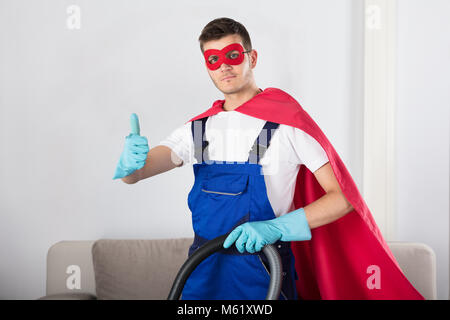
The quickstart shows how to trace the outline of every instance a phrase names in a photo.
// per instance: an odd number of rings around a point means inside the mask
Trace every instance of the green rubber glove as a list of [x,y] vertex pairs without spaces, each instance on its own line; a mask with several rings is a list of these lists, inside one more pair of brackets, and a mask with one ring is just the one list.
[[252,253],[259,251],[267,244],[271,244],[279,240],[284,241],[303,241],[311,239],[311,233],[307,219],[303,207],[271,220],[247,222],[235,228],[224,241],[223,248],[229,248],[234,242],[239,252],[243,253],[245,251]]
[[141,169],[145,164],[149,150],[148,141],[145,136],[140,136],[140,129],[138,117],[134,112],[130,118],[131,132],[127,137],[126,135],[125,145],[116,168],[115,174],[113,178],[114,179],[122,178],[131,174],[135,171]]

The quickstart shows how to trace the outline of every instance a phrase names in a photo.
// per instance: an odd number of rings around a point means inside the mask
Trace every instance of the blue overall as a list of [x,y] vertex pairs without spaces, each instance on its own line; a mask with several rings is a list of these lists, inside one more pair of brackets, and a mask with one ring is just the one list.
[[[207,148],[209,142],[204,140],[205,125],[208,117],[197,120],[192,121],[192,133],[194,141],[195,155],[198,163],[193,164],[195,182],[188,196],[188,205],[192,213],[192,222],[195,236],[193,243],[189,249],[189,256],[207,241],[230,232],[236,227],[244,222],[267,220],[276,218],[274,212],[268,199],[264,177],[259,161],[269,146],[272,132],[277,129],[279,124],[267,121],[254,143],[246,162],[227,162],[208,159]],[[240,253],[233,244],[230,248],[222,250],[208,257],[200,263],[187,280],[183,290],[181,299],[191,299],[213,300],[217,299],[232,300],[239,299],[246,300],[250,299],[259,300],[265,299],[270,279],[268,262],[262,251],[253,254],[246,252]],[[298,299],[295,284],[297,277],[295,270],[294,257],[290,247],[290,242],[277,241],[274,245],[280,254],[283,265],[283,284],[279,299]]]

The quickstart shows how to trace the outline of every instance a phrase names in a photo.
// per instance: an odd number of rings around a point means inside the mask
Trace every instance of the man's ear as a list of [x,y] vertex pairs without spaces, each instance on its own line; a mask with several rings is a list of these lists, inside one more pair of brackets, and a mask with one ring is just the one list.
[[257,61],[257,52],[254,48],[250,53],[250,56],[249,63],[252,70],[256,65]]

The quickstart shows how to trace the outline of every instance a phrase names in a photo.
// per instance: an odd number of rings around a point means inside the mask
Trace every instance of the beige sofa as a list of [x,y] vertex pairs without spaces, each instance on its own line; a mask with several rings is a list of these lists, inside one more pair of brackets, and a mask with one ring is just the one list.
[[[192,242],[192,238],[181,238],[177,239],[104,239],[89,241],[61,241],[50,247],[47,256],[47,266],[46,295],[37,299],[72,299],[76,300],[85,299],[166,299],[178,270],[187,258],[188,248]],[[420,243],[400,242],[387,242],[407,278],[426,299],[436,300],[436,277],[435,254],[429,246]]]

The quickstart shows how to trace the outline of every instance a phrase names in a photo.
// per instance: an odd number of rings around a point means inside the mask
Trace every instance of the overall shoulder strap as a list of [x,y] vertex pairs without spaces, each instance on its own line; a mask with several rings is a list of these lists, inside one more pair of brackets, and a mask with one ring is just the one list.
[[200,119],[192,121],[191,122],[191,129],[194,145],[194,155],[198,163],[202,163],[204,161],[203,156],[205,148],[208,146],[208,142],[204,138],[206,122],[208,118],[209,117],[205,117]]
[[270,144],[270,141],[275,130],[279,127],[279,123],[271,122],[267,120],[264,126],[255,141],[249,153],[249,157],[247,161],[251,163],[259,163],[263,157]]

